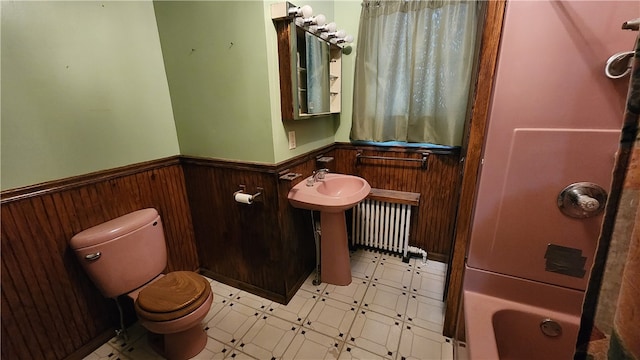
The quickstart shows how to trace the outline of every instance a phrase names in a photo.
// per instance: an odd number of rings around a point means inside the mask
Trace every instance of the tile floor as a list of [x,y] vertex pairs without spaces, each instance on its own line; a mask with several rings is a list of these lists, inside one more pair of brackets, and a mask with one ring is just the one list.
[[[205,349],[196,359],[411,359],[454,359],[451,340],[442,336],[444,306],[442,300],[446,264],[428,260],[424,265],[420,259],[411,259],[408,264],[402,262],[401,258],[359,249],[351,255],[353,281],[349,286],[313,285],[314,273],[309,277],[287,306],[285,306],[211,280],[215,301],[205,320],[209,338]],[[125,343],[115,337],[85,359],[162,359],[147,346],[145,329],[136,324],[129,329],[129,341]]]

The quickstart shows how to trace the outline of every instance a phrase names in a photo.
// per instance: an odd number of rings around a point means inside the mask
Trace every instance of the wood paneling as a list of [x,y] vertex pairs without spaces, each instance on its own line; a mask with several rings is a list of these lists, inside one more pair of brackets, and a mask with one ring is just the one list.
[[155,207],[163,218],[169,255],[167,271],[198,269],[198,260],[185,190],[184,177],[177,158],[171,158],[9,191],[2,193],[1,218],[2,274],[2,359],[63,359],[79,351],[96,339],[103,338],[119,324],[117,309],[111,300],[103,298],[84,272],[68,245],[69,239],[76,233],[105,221],[141,208]]
[[[191,208],[198,252],[202,269],[217,279],[233,285],[248,284],[263,290],[266,297],[273,298],[284,293],[284,284],[281,280],[280,269],[282,258],[279,241],[277,194],[273,173],[264,171],[235,169],[214,164],[196,164],[186,161],[184,165],[188,195]],[[240,189],[240,185],[245,185],[247,193],[258,193],[258,186],[263,189],[259,200],[250,205],[235,202],[233,194]]]
[[[355,155],[359,149],[368,155],[412,157],[420,158],[420,150],[394,148],[358,147],[348,144],[334,144],[275,165],[256,164],[188,157],[164,159],[10,191],[2,192],[2,359],[57,359],[85,355],[111,336],[111,331],[118,326],[118,312],[112,301],[104,299],[85,274],[67,244],[73,235],[89,227],[141,208],[154,207],[162,215],[169,254],[167,271],[200,269],[203,273],[220,281],[282,303],[288,302],[313,269],[315,262],[315,248],[309,211],[293,208],[286,198],[290,188],[310,175],[314,169],[326,166],[315,162],[318,155],[332,156],[335,160],[326,165],[331,171],[358,175],[367,179],[374,188],[420,193],[420,204],[412,219],[411,245],[426,249],[432,259],[446,261],[451,244],[456,201],[459,158],[458,153],[430,155],[427,169],[422,169],[419,163],[369,160],[356,166]],[[251,205],[234,202],[233,195],[243,184],[247,193],[263,192],[260,200]],[[301,173],[301,177],[291,181],[278,179],[285,172]]]
[[420,193],[420,202],[417,212],[412,213],[410,236],[410,245],[426,250],[430,259],[446,262],[449,256],[453,237],[454,225],[458,197],[458,184],[460,173],[459,154],[455,151],[448,153],[431,154],[428,158],[427,168],[423,169],[420,162],[415,162],[368,159],[360,164],[356,163],[356,155],[360,150],[363,155],[372,156],[422,159],[421,153],[426,149],[389,148],[356,146],[349,144],[337,144],[334,151],[335,163],[333,171],[361,176],[366,179],[373,188]]
[[292,42],[291,37],[296,35],[291,33],[290,21],[274,21],[274,25],[276,29],[278,44],[279,73],[280,75],[280,88],[281,110],[282,119],[290,120],[295,118],[295,115],[299,110],[293,106],[298,102],[293,100],[293,96],[294,92],[293,85],[296,81],[293,77],[291,60],[292,56],[291,52]]
[[466,148],[462,182],[460,186],[460,201],[456,223],[456,229],[451,261],[449,268],[448,286],[443,335],[450,337],[455,337],[457,318],[460,307],[461,294],[467,244],[470,236],[473,207],[476,195],[476,186],[481,162],[485,131],[488,119],[492,91],[506,1],[501,0],[485,2],[487,7],[482,36],[478,73],[478,77],[473,104],[471,120],[467,126],[469,133],[466,143]]
[[[281,303],[287,303],[313,268],[315,251],[309,220],[305,220],[305,212],[292,208],[287,199],[288,191],[300,178],[293,181],[279,180],[279,173],[285,170],[306,174],[310,174],[315,165],[315,159],[311,153],[278,165],[240,164],[226,161],[188,158],[184,158],[184,169],[201,267],[203,273],[217,280],[254,293]],[[262,194],[260,200],[250,205],[236,202],[232,194],[240,189],[243,184],[247,193],[256,193],[260,187]]]

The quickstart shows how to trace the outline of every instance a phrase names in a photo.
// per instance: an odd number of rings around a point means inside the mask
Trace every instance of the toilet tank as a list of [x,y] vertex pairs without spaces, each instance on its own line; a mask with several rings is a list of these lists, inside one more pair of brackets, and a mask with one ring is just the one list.
[[70,245],[75,252],[81,264],[89,276],[105,297],[112,298],[129,292],[143,285],[161,273],[166,266],[167,256],[163,229],[160,217],[155,209],[149,208],[136,211],[84,230],[71,238]]

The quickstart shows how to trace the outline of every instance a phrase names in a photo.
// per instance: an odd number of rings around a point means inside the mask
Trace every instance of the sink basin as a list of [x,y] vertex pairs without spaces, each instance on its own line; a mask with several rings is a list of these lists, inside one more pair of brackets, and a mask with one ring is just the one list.
[[341,212],[354,206],[361,201],[369,194],[371,187],[365,179],[356,176],[330,173],[325,175],[325,178],[314,182],[312,186],[307,186],[307,180],[303,180],[292,188],[288,194],[288,198],[292,206],[299,208],[327,212]]

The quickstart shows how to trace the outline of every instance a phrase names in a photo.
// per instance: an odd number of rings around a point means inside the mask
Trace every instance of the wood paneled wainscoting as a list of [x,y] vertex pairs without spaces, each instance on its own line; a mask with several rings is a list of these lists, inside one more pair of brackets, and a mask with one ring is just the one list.
[[[3,192],[1,208],[2,232],[2,359],[52,359],[79,358],[88,354],[112,336],[119,323],[115,303],[103,297],[85,274],[68,245],[69,238],[84,229],[136,210],[149,207],[156,208],[162,216],[169,255],[167,270],[196,270],[217,280],[281,303],[287,303],[314,268],[315,252],[310,211],[292,208],[286,197],[291,187],[311,175],[314,169],[327,166],[331,171],[362,176],[375,188],[421,193],[420,204],[412,219],[409,244],[425,249],[431,259],[447,262],[451,248],[459,172],[459,155],[455,152],[429,155],[426,170],[419,163],[370,160],[357,165],[355,156],[359,150],[368,155],[419,158],[424,149],[359,147],[349,144],[333,144],[278,164],[258,164],[181,156],[158,160]],[[250,205],[236,202],[232,194],[242,188],[248,193],[262,192],[259,200]],[[302,175],[292,181],[280,178],[284,173],[297,173]],[[316,161],[321,156],[334,157],[326,166]]]
[[[311,174],[315,165],[315,157],[328,149],[324,148],[279,164],[271,165],[244,163],[221,160],[184,157],[183,164],[202,273],[214,279],[281,303],[287,303],[313,269],[315,262],[315,247],[309,212],[293,208],[288,202],[287,195],[291,187]],[[262,193],[254,203],[248,204],[235,202],[233,194],[242,188],[249,194]],[[303,175],[292,181],[280,179],[281,173],[294,172]]]
[[197,270],[199,266],[182,170],[178,157],[168,158],[63,180],[2,192],[1,208],[2,292],[2,340],[1,353],[2,359],[53,359],[76,358],[86,355],[114,335],[114,331],[119,325],[118,311],[113,301],[104,298],[86,275],[68,245],[69,238],[87,228],[136,210],[149,207],[156,208],[162,217],[169,255],[166,271],[183,270]]

